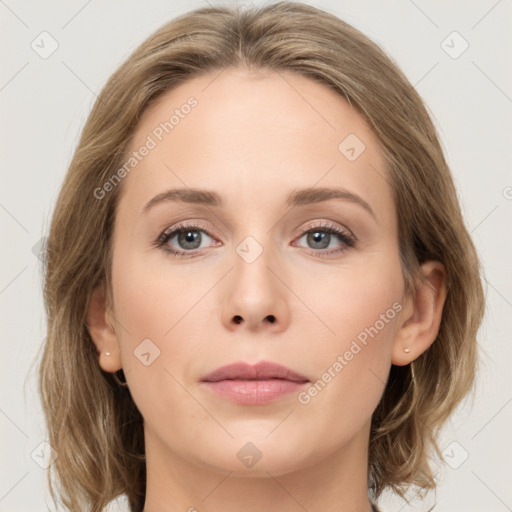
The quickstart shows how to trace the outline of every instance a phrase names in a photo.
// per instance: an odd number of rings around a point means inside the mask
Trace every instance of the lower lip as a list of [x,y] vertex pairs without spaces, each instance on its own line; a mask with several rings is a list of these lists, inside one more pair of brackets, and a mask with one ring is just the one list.
[[266,380],[226,380],[215,382],[204,382],[213,392],[227,399],[239,404],[247,404],[254,405],[268,403],[300,390],[308,382],[298,382],[281,379],[270,379]]

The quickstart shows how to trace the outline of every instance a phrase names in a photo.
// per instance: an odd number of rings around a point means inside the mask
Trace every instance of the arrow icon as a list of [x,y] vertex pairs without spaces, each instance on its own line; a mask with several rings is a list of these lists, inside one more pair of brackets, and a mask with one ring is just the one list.
[[364,152],[366,147],[362,140],[353,133],[351,133],[345,137],[338,146],[338,150],[350,161],[354,161]]
[[31,457],[37,465],[46,470],[55,460],[58,456],[57,452],[52,448],[50,444],[44,441],[39,444],[31,453]]
[[146,366],[148,366],[154,362],[160,355],[160,350],[156,344],[148,338],[142,341],[134,350],[134,355],[138,358],[140,362]]
[[458,31],[453,31],[445,37],[441,42],[440,45],[443,50],[450,58],[455,59],[459,58],[469,47],[469,43]]
[[262,453],[252,442],[248,442],[238,451],[237,456],[244,465],[248,468],[252,468],[262,457]]
[[249,236],[242,240],[235,250],[246,263],[251,263],[256,260],[263,251],[262,247],[254,237]]

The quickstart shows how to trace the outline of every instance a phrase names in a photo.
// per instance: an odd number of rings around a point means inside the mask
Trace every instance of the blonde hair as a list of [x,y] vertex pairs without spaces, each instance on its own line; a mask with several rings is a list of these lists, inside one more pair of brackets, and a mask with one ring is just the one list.
[[133,512],[144,509],[146,472],[142,418],[127,388],[119,386],[115,375],[100,370],[98,356],[85,321],[93,288],[103,284],[111,298],[111,259],[113,223],[123,183],[98,200],[94,192],[122,166],[142,113],[166,91],[194,77],[239,65],[251,70],[292,71],[317,81],[337,92],[364,116],[382,144],[395,201],[399,231],[399,247],[406,293],[412,293],[421,277],[420,264],[428,260],[442,261],[447,271],[447,295],[438,336],[430,348],[408,366],[393,366],[382,399],[372,417],[369,450],[369,491],[376,499],[386,487],[402,495],[411,484],[426,490],[436,487],[429,460],[432,448],[439,455],[435,434],[473,386],[477,360],[476,334],[483,316],[484,300],[478,257],[462,217],[454,184],[432,122],[419,95],[391,59],[362,33],[333,15],[299,2],[280,2],[259,8],[211,7],[198,9],[170,21],[142,43],[109,79],[97,99],[85,125],[54,209],[46,251],[44,292],[48,329],[40,366],[39,383],[50,443],[59,454],[47,476],[53,500],[58,496],[51,480],[56,475],[63,504],[73,510],[101,511],[112,500],[125,493]]

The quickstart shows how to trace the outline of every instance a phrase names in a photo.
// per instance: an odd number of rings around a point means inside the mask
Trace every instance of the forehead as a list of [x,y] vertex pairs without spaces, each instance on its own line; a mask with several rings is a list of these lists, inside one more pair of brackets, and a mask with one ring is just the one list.
[[289,71],[270,72],[266,71],[251,72],[240,69],[227,69],[191,79],[165,94],[143,114],[129,151],[136,151],[145,146],[152,146],[123,183],[128,200],[140,203],[169,188],[184,187],[218,190],[227,200],[226,204],[247,206],[266,207],[274,198],[279,201],[294,189],[318,186],[342,186],[364,197],[378,209],[392,210],[392,194],[379,141],[367,124],[363,116],[335,91],[312,79]]

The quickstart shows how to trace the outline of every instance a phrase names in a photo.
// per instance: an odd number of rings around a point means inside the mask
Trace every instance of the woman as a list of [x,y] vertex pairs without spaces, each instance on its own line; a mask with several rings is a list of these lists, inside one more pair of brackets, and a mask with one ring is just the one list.
[[48,330],[39,378],[50,443],[59,455],[52,466],[63,504],[72,510],[100,511],[115,497],[126,494],[132,511],[217,510],[229,511],[377,510],[377,499],[386,487],[403,496],[410,485],[424,492],[435,487],[431,458],[438,453],[436,433],[473,385],[476,363],[476,335],[484,311],[478,256],[463,221],[454,186],[434,128],[419,95],[387,55],[359,31],[330,14],[298,2],[281,2],[260,8],[211,7],[195,10],[166,24],[142,44],[112,76],[100,94],[85,126],[56,205],[48,241],[45,282]]

